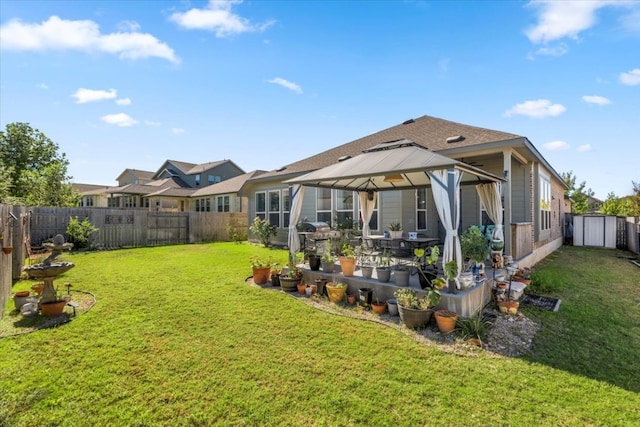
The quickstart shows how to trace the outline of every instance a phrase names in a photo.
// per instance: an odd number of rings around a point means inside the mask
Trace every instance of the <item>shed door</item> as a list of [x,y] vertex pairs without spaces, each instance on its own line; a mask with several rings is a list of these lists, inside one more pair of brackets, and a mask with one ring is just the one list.
[[605,217],[601,216],[584,216],[584,246],[589,246],[604,247],[605,227]]

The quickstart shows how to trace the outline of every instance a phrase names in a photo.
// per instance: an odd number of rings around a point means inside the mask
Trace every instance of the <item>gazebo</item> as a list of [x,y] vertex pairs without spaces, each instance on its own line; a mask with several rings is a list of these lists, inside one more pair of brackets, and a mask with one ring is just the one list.
[[[369,221],[375,205],[375,192],[384,191],[423,188],[431,188],[437,212],[446,232],[442,256],[444,265],[451,260],[457,260],[458,272],[462,270],[462,257],[458,233],[458,225],[460,221],[460,187],[466,185],[475,185],[479,196],[490,218],[495,224],[494,238],[503,240],[502,211],[500,188],[502,178],[470,165],[433,152],[407,139],[403,139],[376,145],[356,156],[341,159],[336,163],[289,180],[284,181],[292,186],[289,230],[289,249],[293,255],[300,247],[296,226],[300,216],[304,186],[358,191],[363,223],[363,236],[369,236]],[[456,277],[456,288],[460,285]],[[449,291],[455,294],[455,288]]]

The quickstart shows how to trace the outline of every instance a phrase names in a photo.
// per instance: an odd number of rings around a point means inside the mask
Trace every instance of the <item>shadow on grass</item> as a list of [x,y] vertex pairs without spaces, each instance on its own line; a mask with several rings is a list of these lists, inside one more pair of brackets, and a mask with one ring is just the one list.
[[562,299],[560,310],[556,313],[532,308],[523,309],[525,314],[543,325],[535,340],[533,353],[522,357],[526,360],[547,365],[551,367],[605,382],[633,392],[640,392],[638,377],[640,364],[640,270],[628,260],[629,253],[613,250],[586,248],[564,247],[534,268],[542,273],[534,277],[531,289],[545,290],[545,294]]

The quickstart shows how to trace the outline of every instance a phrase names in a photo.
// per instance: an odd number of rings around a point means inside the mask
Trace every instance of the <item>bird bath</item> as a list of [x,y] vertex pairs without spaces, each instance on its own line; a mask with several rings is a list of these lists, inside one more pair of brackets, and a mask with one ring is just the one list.
[[73,247],[73,243],[66,243],[63,236],[59,234],[54,237],[53,243],[43,243],[42,246],[51,254],[41,263],[24,267],[24,271],[31,277],[42,279],[44,283],[44,287],[40,301],[42,303],[54,302],[59,300],[56,290],[53,284],[54,279],[58,276],[69,270],[75,266],[72,262],[55,262],[55,259],[65,250],[69,250]]

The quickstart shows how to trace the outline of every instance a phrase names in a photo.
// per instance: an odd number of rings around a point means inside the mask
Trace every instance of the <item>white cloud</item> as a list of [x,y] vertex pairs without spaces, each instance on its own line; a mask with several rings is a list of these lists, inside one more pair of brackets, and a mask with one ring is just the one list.
[[[48,20],[41,23],[24,23],[17,19],[13,19],[0,27],[0,48],[4,50],[34,51],[57,50],[73,50],[90,53],[99,52],[105,52],[117,55],[120,58],[135,59],[153,57],[163,58],[175,63],[180,62],[173,50],[167,45],[148,33],[140,33],[136,31],[122,31],[117,33],[101,34],[98,24],[90,20],[65,20],[52,15]],[[130,24],[129,29],[136,28]]]
[[590,144],[582,144],[584,145],[580,145],[577,149],[577,151],[583,153],[581,152],[586,152],[591,151],[592,148]]
[[552,47],[547,46],[539,48],[536,52],[537,55],[550,56],[556,56],[556,57],[565,55],[569,51],[568,46],[564,43],[562,43]]
[[109,91],[101,90],[95,90],[83,88],[79,88],[71,96],[76,99],[76,103],[80,104],[100,101],[108,99],[113,99],[117,97],[117,93],[116,89],[109,89]]
[[553,141],[543,144],[544,148],[550,151],[553,151],[566,150],[570,148],[569,144],[563,141]]
[[171,129],[171,130],[174,135],[179,135],[184,133],[186,131],[182,128],[177,128],[175,127]]
[[132,102],[130,98],[123,98],[119,99],[116,99],[115,103],[118,105],[123,106],[130,105]]
[[44,83],[39,83],[36,87],[42,89],[46,89],[44,90],[48,89],[48,86]]
[[119,31],[124,32],[136,32],[140,30],[141,26],[135,21],[130,21],[126,20],[120,22],[117,27]]
[[624,72],[620,74],[619,79],[620,82],[625,85],[634,86],[640,84],[640,68],[636,68],[628,72]]
[[534,118],[542,118],[552,116],[558,116],[566,111],[566,107],[560,104],[552,104],[551,101],[544,99],[535,100],[525,101],[524,103],[518,104],[506,111],[502,116],[511,117],[514,115],[522,115]]
[[145,120],[144,123],[147,126],[160,126],[161,124],[161,122],[153,121],[149,120]]
[[607,105],[612,103],[608,98],[600,96],[595,95],[589,96],[587,95],[582,97],[582,100],[588,103],[592,104],[603,105]]
[[106,115],[101,117],[101,120],[106,123],[109,124],[121,127],[130,127],[138,123],[138,121],[134,119],[130,116],[124,113],[120,113],[116,114],[112,114]]
[[275,21],[270,21],[260,24],[253,24],[247,19],[237,14],[232,12],[232,6],[243,2],[240,0],[210,0],[207,6],[201,9],[193,8],[183,13],[173,13],[169,19],[185,29],[193,29],[206,30],[215,32],[217,37],[225,37],[248,32],[263,31],[273,25]]
[[302,94],[302,88],[297,84],[278,77],[267,81],[270,83],[279,85],[299,94]]
[[589,28],[594,25],[596,21],[595,14],[598,9],[606,5],[606,2],[597,0],[587,1],[562,1],[542,0],[529,2],[529,6],[535,7],[538,12],[538,23],[524,32],[532,43],[548,42],[566,37],[577,39],[579,33],[584,30]]

